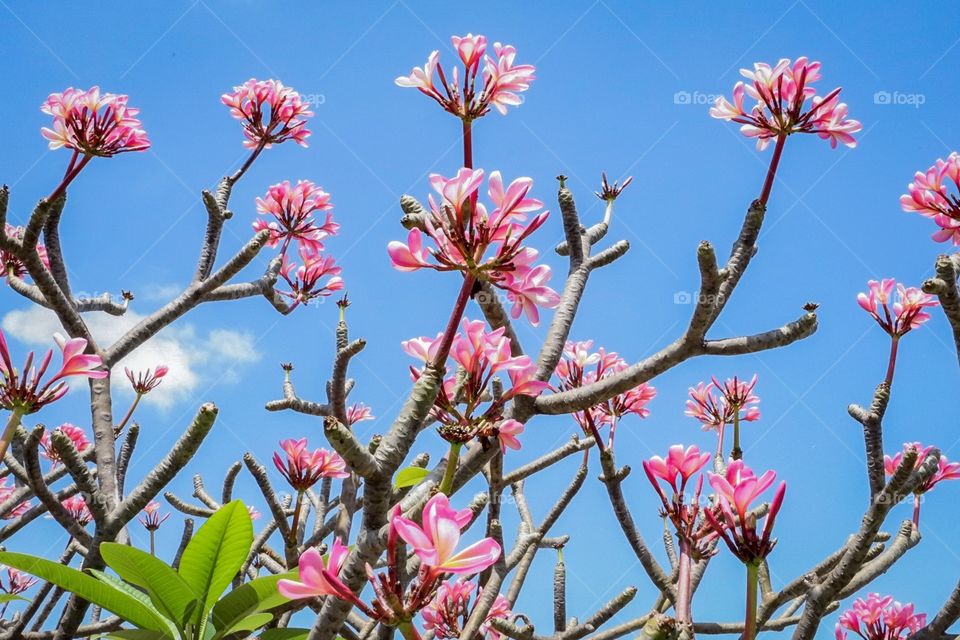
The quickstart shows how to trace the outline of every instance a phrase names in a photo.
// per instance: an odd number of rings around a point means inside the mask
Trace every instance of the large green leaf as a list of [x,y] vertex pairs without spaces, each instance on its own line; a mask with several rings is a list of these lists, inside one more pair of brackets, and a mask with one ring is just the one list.
[[414,466],[401,469],[396,475],[394,481],[394,489],[410,487],[418,484],[428,476],[431,472],[427,469]]
[[139,549],[121,544],[105,542],[100,545],[101,554],[109,566],[123,579],[127,582],[145,589],[156,607],[168,618],[174,621],[180,626],[185,626],[186,613],[193,608],[189,606],[199,598],[193,590],[176,571],[154,556]]
[[281,574],[261,577],[239,586],[217,602],[212,611],[212,624],[217,631],[216,638],[222,637],[228,633],[235,631],[234,627],[241,620],[259,612],[265,611],[289,601],[277,591],[277,584],[280,579],[297,579],[298,575],[297,571]]
[[180,564],[179,573],[204,605],[197,610],[199,620],[205,619],[207,614],[236,575],[249,553],[253,540],[252,520],[244,504],[236,499],[217,510],[197,532],[185,549]]
[[267,624],[273,619],[273,615],[269,613],[257,613],[237,621],[227,632],[227,634],[234,634],[247,631],[253,631]]
[[310,630],[297,628],[285,628],[281,629],[272,629],[266,630],[260,634],[259,639],[262,640],[304,640],[308,637]]
[[75,569],[41,558],[20,553],[2,552],[0,556],[0,563],[19,569],[63,588],[109,611],[140,628],[166,633],[169,629],[168,624],[163,618],[132,596]]
[[110,633],[103,637],[108,639],[121,640],[172,640],[172,636],[162,632],[140,629],[134,629],[130,630],[121,630]]

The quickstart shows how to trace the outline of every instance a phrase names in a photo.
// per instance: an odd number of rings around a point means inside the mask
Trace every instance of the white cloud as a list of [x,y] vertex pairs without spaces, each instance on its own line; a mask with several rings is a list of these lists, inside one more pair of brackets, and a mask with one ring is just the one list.
[[170,283],[172,284],[149,284],[145,286],[141,290],[137,292],[137,297],[147,301],[156,302],[160,301],[165,303],[173,299],[183,291],[184,287],[182,285]]
[[[231,381],[238,379],[238,367],[259,360],[260,355],[255,348],[253,336],[246,332],[217,328],[203,335],[192,324],[180,323],[165,329],[124,359],[114,367],[114,388],[125,395],[133,395],[123,373],[125,366],[137,371],[165,364],[170,370],[160,386],[146,396],[143,401],[164,409],[191,397],[203,379],[215,376]],[[7,313],[0,323],[8,335],[42,350],[53,346],[52,335],[63,330],[53,313],[44,308],[33,307],[26,310],[14,310]],[[133,311],[129,311],[122,317],[89,314],[85,318],[92,333],[101,344],[110,344],[145,317]]]

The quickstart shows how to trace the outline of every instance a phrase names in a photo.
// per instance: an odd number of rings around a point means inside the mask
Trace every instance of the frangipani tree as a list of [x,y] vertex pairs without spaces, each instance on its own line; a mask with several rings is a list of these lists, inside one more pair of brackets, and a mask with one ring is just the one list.
[[[168,505],[188,515],[172,566],[154,557],[153,537],[170,515],[156,499],[194,456],[216,423],[217,407],[207,404],[148,476],[128,484],[127,472],[140,434],[134,418],[139,402],[172,374],[163,364],[117,376],[125,357],[202,303],[262,297],[283,315],[345,290],[344,273],[325,247],[338,232],[331,195],[311,180],[275,182],[257,202],[252,238],[233,257],[218,257],[223,226],[231,219],[230,193],[263,153],[290,140],[305,146],[311,112],[300,94],[276,80],[249,80],[222,97],[232,116],[241,122],[248,157],[238,170],[201,197],[209,219],[191,282],[182,292],[110,345],[98,343],[85,320],[92,313],[125,314],[132,296],[74,296],[59,233],[71,184],[113,156],[150,148],[144,126],[125,96],[75,88],[51,95],[41,108],[54,119],[42,136],[69,154],[62,180],[37,205],[23,229],[6,224],[7,189],[0,191],[0,262],[12,290],[54,313],[69,338],[56,338],[65,360],[59,373],[47,376],[51,355],[18,367],[0,333],[0,405],[8,414],[2,442],[1,539],[8,548],[2,633],[5,638],[69,638],[103,634],[119,638],[388,638],[397,631],[408,640],[442,639],[611,640],[633,633],[647,639],[730,633],[750,640],[761,632],[790,629],[797,640],[814,638],[824,619],[920,543],[920,496],[960,473],[935,447],[911,443],[898,452],[882,439],[901,339],[930,320],[938,305],[960,341],[959,259],[941,256],[933,278],[914,288],[888,280],[870,282],[857,301],[891,338],[888,369],[868,406],[851,405],[849,414],[863,426],[870,500],[859,528],[832,554],[780,588],[773,588],[770,566],[776,556],[777,516],[791,505],[786,482],[776,483],[775,460],[744,460],[745,425],[760,418],[757,376],[692,385],[685,412],[714,434],[704,446],[677,443],[664,455],[639,460],[669,527],[658,555],[640,534],[638,517],[623,489],[632,452],[617,450],[619,421],[645,418],[653,409],[656,376],[694,357],[742,355],[786,347],[817,330],[816,304],[792,321],[753,336],[714,336],[714,327],[750,265],[785,150],[809,134],[853,148],[860,129],[835,89],[819,95],[820,63],[801,58],[746,68],[730,99],[718,98],[710,114],[736,123],[771,159],[726,261],[704,240],[695,251],[702,281],[686,329],[662,349],[636,363],[571,335],[586,285],[630,250],[627,241],[604,242],[631,178],[599,185],[606,213],[598,224],[583,226],[572,191],[560,176],[559,215],[550,216],[533,180],[474,165],[474,122],[495,110],[507,116],[535,80],[535,68],[518,62],[516,48],[470,34],[451,38],[457,58],[448,66],[435,51],[397,85],[418,90],[459,121],[463,163],[445,175],[430,175],[426,204],[412,196],[401,197],[403,235],[388,244],[384,257],[399,271],[436,270],[460,285],[445,324],[425,318],[422,332],[401,345],[412,359],[410,393],[385,432],[363,443],[354,425],[373,417],[370,407],[347,401],[354,387],[349,363],[367,344],[349,335],[347,295],[340,296],[332,367],[323,401],[302,398],[293,385],[293,365],[285,365],[281,396],[265,408],[316,416],[318,432],[281,442],[271,471],[250,451],[228,469],[218,498],[196,476],[192,501],[166,492]],[[591,465],[598,465],[613,513],[651,585],[629,586],[585,619],[567,619],[564,547],[570,537],[553,529],[587,480]],[[960,615],[960,584],[930,620],[892,597],[869,593],[841,615],[836,634],[871,638],[940,637]],[[957,240],[956,154],[916,177],[902,206],[934,219],[937,240]],[[693,607],[699,584],[717,553],[730,553],[744,564],[744,610],[721,622],[697,619]],[[553,630],[547,631],[516,609],[528,572],[542,549],[556,549]],[[80,376],[90,380],[91,432],[69,423],[52,430],[28,423]],[[510,458],[544,415],[569,415],[583,434],[519,467]],[[523,488],[542,471],[576,456],[581,461],[541,521],[535,519]],[[18,553],[29,524],[47,513],[72,537],[58,563]],[[261,515],[233,499],[235,482],[246,468],[270,510],[256,534],[250,522]],[[561,278],[542,260],[537,231],[555,223],[565,236],[555,251],[569,263]],[[915,514],[892,535],[881,530],[893,506],[914,494]],[[524,351],[513,324],[547,324],[545,338],[536,350]],[[508,488],[521,523],[514,543],[508,546],[503,511]],[[450,445],[444,459],[432,465],[416,444],[438,436]],[[128,528],[138,522],[152,535],[150,552],[129,547]],[[125,378],[135,397],[125,410],[115,404],[110,385]],[[265,273],[245,282],[239,275],[264,251],[272,255]],[[614,627],[605,624],[628,607],[638,615]],[[485,488],[470,500],[461,495],[470,482]],[[322,433],[330,449],[312,447]],[[194,536],[194,518],[208,519]],[[637,605],[641,589],[653,602]]]

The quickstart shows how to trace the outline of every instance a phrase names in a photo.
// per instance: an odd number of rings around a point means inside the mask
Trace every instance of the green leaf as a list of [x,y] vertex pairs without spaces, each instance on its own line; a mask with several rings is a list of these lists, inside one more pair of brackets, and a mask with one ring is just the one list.
[[154,556],[139,549],[115,543],[103,542],[100,547],[101,554],[108,565],[123,579],[127,582],[145,589],[154,605],[168,618],[174,621],[180,626],[185,626],[186,615],[191,603],[199,599],[192,589],[176,571]]
[[298,571],[268,576],[255,579],[236,588],[223,598],[212,609],[212,623],[217,632],[214,638],[219,638],[231,632],[235,631],[234,626],[241,620],[256,613],[265,611],[289,601],[277,591],[277,584],[280,579],[289,579],[296,580],[298,576]]
[[109,611],[140,628],[167,633],[169,627],[167,622],[154,611],[132,596],[78,570],[41,558],[20,553],[2,552],[0,556],[0,563],[22,570],[58,586]]
[[244,631],[254,631],[270,622],[273,618],[273,614],[269,613],[257,613],[240,620],[226,632],[230,634],[236,633]]
[[394,489],[410,487],[414,486],[424,480],[430,474],[430,470],[420,467],[413,466],[402,469],[398,472],[394,481]]
[[162,632],[140,629],[135,629],[131,630],[121,630],[112,632],[103,637],[118,640],[173,640],[172,636]]
[[29,601],[29,599],[16,594],[0,594],[0,604],[5,604],[14,601]]
[[184,551],[180,564],[179,573],[204,605],[197,610],[197,620],[204,620],[211,609],[236,575],[250,551],[253,540],[252,520],[244,504],[236,499],[217,510],[197,532]]
[[310,629],[290,628],[274,629],[265,630],[259,637],[260,640],[305,640],[309,634]]

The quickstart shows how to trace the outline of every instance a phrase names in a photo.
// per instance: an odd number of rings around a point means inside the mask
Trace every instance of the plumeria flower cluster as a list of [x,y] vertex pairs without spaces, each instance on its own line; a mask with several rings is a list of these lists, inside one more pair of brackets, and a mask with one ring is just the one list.
[[[0,266],[3,270],[2,277],[7,278],[12,277],[23,279],[27,277],[27,269],[20,257],[13,253],[0,248]],[[15,242],[22,242],[23,236],[25,230],[23,226],[17,227],[5,222],[4,232],[7,238]],[[41,243],[37,243],[36,250],[43,264],[49,268],[49,262],[45,246]]]
[[[748,137],[757,138],[757,148],[763,150],[774,139],[797,133],[811,133],[830,141],[831,148],[841,144],[851,147],[857,145],[853,135],[862,129],[861,122],[847,118],[848,106],[839,100],[840,88],[836,88],[823,97],[817,96],[812,83],[820,79],[820,63],[801,57],[794,60],[782,59],[774,66],[764,63],[755,63],[753,69],[741,69],[741,73],[748,81],[735,84],[732,102],[721,96],[710,110],[711,117],[741,124],[741,133]],[[752,107],[743,103],[748,98],[754,101]]]
[[102,362],[100,356],[84,354],[88,342],[82,338],[67,339],[59,334],[54,334],[54,339],[61,351],[62,357],[62,364],[58,372],[45,382],[43,379],[49,367],[53,354],[52,349],[35,365],[33,352],[29,352],[22,370],[16,369],[13,364],[3,332],[0,330],[0,408],[26,415],[39,411],[42,407],[59,399],[68,392],[67,377],[104,378],[109,374],[106,370],[100,369]]
[[[602,346],[597,352],[592,352],[593,341],[567,341],[555,372],[558,379],[557,389],[563,391],[581,387],[593,383],[622,371],[628,367],[628,363],[615,352],[607,352]],[[656,389],[647,383],[643,383],[606,401],[574,414],[574,418],[586,434],[594,436],[600,447],[604,446],[599,434],[601,428],[610,427],[606,446],[612,448],[614,444],[617,425],[622,417],[631,414],[645,419],[650,413],[647,405],[656,395]]]
[[535,68],[532,64],[515,64],[516,50],[512,45],[493,44],[494,57],[487,55],[488,40],[484,35],[467,34],[466,36],[452,36],[451,41],[463,65],[463,71],[456,65],[448,76],[440,62],[439,50],[432,51],[423,67],[415,67],[409,76],[398,77],[395,82],[398,86],[418,89],[422,93],[436,101],[444,110],[466,121],[471,121],[488,113],[492,106],[505,116],[508,107],[521,105],[522,100],[519,94],[527,90],[534,79]]
[[23,593],[39,581],[39,580],[24,572],[14,568],[0,565],[0,570],[6,574],[6,581],[0,580],[0,592],[11,595],[18,595]]
[[169,368],[164,365],[159,365],[154,368],[136,372],[127,367],[124,370],[134,392],[138,395],[145,395],[159,386],[163,379],[169,372]]
[[[918,213],[933,220],[940,229],[931,236],[936,242],[952,241],[954,245],[960,245],[960,154],[953,152],[945,160],[939,159],[925,172],[916,172],[913,182],[908,185],[908,193],[901,196],[900,202],[904,211]],[[948,181],[953,183],[953,189],[948,189]]]
[[747,382],[735,376],[721,383],[714,376],[709,383],[698,382],[697,386],[688,388],[689,398],[686,402],[685,414],[698,420],[701,424],[703,430],[715,430],[718,436],[717,457],[723,458],[724,435],[726,425],[734,425],[735,430],[733,458],[739,458],[742,453],[739,448],[739,426],[742,421],[752,422],[760,419],[760,411],[757,405],[761,400],[754,391],[758,378],[756,374]]
[[[83,429],[67,422],[53,430],[67,436],[72,442],[78,453],[82,454],[89,449],[91,443]],[[60,455],[52,445],[51,439],[52,433],[46,430],[40,440],[41,454],[55,466],[62,462]]]
[[344,288],[345,284],[341,276],[342,268],[335,264],[335,259],[331,256],[316,252],[301,243],[299,247],[299,255],[302,265],[290,259],[288,253],[283,255],[281,268],[279,274],[289,288],[284,290],[279,288],[277,293],[293,301],[290,305],[291,310],[302,304],[309,304],[312,300],[327,297]]
[[[559,303],[559,295],[548,286],[552,271],[548,265],[534,265],[539,253],[534,249],[523,245],[524,241],[543,224],[548,215],[547,211],[536,213],[542,209],[544,203],[529,196],[533,183],[532,179],[524,177],[516,179],[506,186],[499,171],[492,172],[487,182],[487,194],[493,206],[491,211],[479,199],[479,191],[485,174],[482,169],[461,168],[455,177],[449,178],[436,174],[430,175],[430,182],[440,200],[429,197],[430,211],[421,229],[417,227],[410,229],[406,243],[393,241],[388,244],[388,251],[394,268],[401,271],[414,271],[425,268],[441,271],[458,271],[506,291],[512,304],[511,314],[515,319],[524,314],[535,327],[539,322],[539,308],[555,308]],[[433,246],[424,246],[424,234],[432,241]]]
[[306,127],[306,119],[314,114],[299,93],[277,80],[262,80],[250,79],[242,85],[234,87],[233,92],[221,95],[221,100],[230,110],[231,115],[242,122],[245,137],[244,146],[250,148],[268,148],[291,139],[301,146],[307,147],[306,139],[312,134]]
[[[690,553],[695,560],[713,554],[710,543],[718,535],[702,516],[701,495],[703,484],[703,475],[697,478],[693,495],[690,501],[686,501],[686,489],[690,479],[706,465],[710,458],[710,453],[701,453],[697,446],[685,447],[679,444],[671,446],[666,457],[655,456],[642,462],[643,468],[648,479],[661,499],[662,507],[661,515],[669,520],[674,527],[682,548]],[[661,482],[669,487],[670,495],[664,492]]]
[[913,603],[904,604],[893,600],[893,596],[881,596],[876,593],[869,593],[866,599],[860,598],[856,599],[851,608],[841,614],[835,630],[836,640],[846,640],[849,631],[866,640],[902,640],[917,632],[926,625],[926,614],[916,613]]
[[375,418],[371,408],[362,403],[356,403],[347,408],[346,415],[346,425],[351,426],[360,422],[374,420]]
[[[502,420],[503,405],[510,399],[520,395],[535,397],[549,387],[548,383],[535,379],[536,366],[528,356],[511,356],[511,342],[503,327],[488,331],[485,322],[466,319],[461,322],[462,331],[454,335],[449,355],[457,365],[455,373],[445,378],[430,414],[440,423],[439,432],[448,441],[462,444],[478,437],[485,444],[494,439],[498,439],[502,450],[521,448],[516,436],[524,430],[522,424],[514,420]],[[401,343],[405,352],[425,364],[433,362],[442,341],[443,333],[434,338],[418,337]],[[511,387],[496,394],[492,392],[494,376],[506,374]],[[411,367],[412,377],[416,380],[423,374],[423,369]]]
[[[448,580],[440,585],[433,599],[421,612],[425,630],[433,632],[435,637],[441,640],[452,640],[459,637],[462,630],[465,626],[472,610],[470,606],[473,591],[477,588],[474,583],[459,578]],[[501,634],[490,626],[490,621],[496,619],[507,620],[513,615],[509,601],[499,593],[480,627],[480,631],[487,640],[500,640]],[[482,594],[482,588],[478,594]]]
[[138,519],[147,531],[152,532],[157,531],[166,520],[170,517],[170,513],[160,515],[161,504],[156,501],[150,501],[144,508]]
[[41,107],[41,111],[53,117],[52,128],[42,128],[41,133],[48,140],[50,149],[67,148],[73,150],[76,155],[110,157],[123,152],[144,151],[150,147],[150,141],[137,116],[140,110],[128,106],[128,96],[102,92],[96,86],[86,91],[70,87],[61,93],[51,93]]
[[67,498],[61,501],[61,504],[70,516],[81,526],[85,526],[91,522],[93,517],[85,500],[82,496],[78,494]]
[[[9,476],[0,479],[0,505],[6,504],[14,495],[19,489],[13,484]],[[29,500],[25,500],[20,502],[13,506],[0,516],[3,519],[14,519],[18,518],[27,512],[32,506]]]
[[858,304],[873,317],[880,326],[893,338],[899,338],[911,330],[917,328],[931,318],[925,309],[935,307],[939,304],[932,296],[915,287],[906,287],[892,279],[872,280],[868,282],[868,292],[859,294],[857,298]]
[[709,481],[717,496],[718,512],[706,510],[705,515],[710,524],[735,556],[745,563],[755,564],[763,560],[774,548],[776,541],[771,536],[776,517],[782,505],[786,489],[786,482],[781,482],[774,494],[762,528],[758,533],[757,516],[752,512],[753,502],[773,484],[776,478],[775,471],[767,471],[759,477],[739,459],[729,463],[724,474],[709,473]]
[[274,453],[273,460],[276,467],[295,491],[302,493],[308,490],[322,478],[336,478],[340,479],[349,477],[350,473],[347,469],[345,460],[338,454],[322,448],[310,451],[306,438],[296,439],[288,439],[280,442],[280,446],[284,454],[283,458],[278,451]]
[[[437,493],[424,507],[421,525],[403,517],[397,509],[392,513],[388,536],[386,571],[377,575],[368,564],[367,571],[376,598],[370,605],[360,600],[338,575],[349,550],[336,539],[325,564],[318,550],[309,549],[299,559],[299,580],[280,580],[277,587],[286,598],[297,599],[327,595],[349,601],[369,617],[389,626],[408,624],[418,612],[428,606],[443,577],[449,574],[465,576],[479,573],[497,561],[501,552],[500,545],[492,538],[486,538],[457,552],[462,531],[474,518],[471,509],[456,510],[451,507],[447,496]],[[420,567],[417,575],[405,589],[400,577],[398,547],[403,541],[420,558]]]
[[[941,455],[938,462],[938,468],[924,483],[915,489],[913,523],[919,527],[920,506],[922,501],[921,496],[930,491],[938,484],[943,481],[960,479],[960,462],[950,462],[945,456]],[[910,451],[917,451],[915,469],[919,469],[935,447],[922,445],[920,442],[904,443],[901,451],[892,456],[884,455],[884,467],[887,475],[893,475],[903,462],[904,454]]]
[[[292,240],[309,249],[311,253],[318,253],[324,249],[323,240],[336,234],[341,226],[333,220],[333,205],[330,201],[330,195],[319,186],[308,180],[299,180],[295,186],[286,181],[270,186],[265,196],[256,200],[257,213],[273,219],[259,218],[253,224],[254,231],[268,230],[270,234],[267,246],[274,247],[281,246],[281,254],[285,254],[288,247]],[[325,221],[318,225],[314,217],[315,212],[325,212]]]

